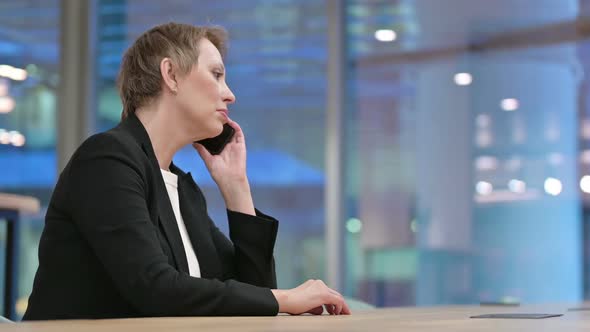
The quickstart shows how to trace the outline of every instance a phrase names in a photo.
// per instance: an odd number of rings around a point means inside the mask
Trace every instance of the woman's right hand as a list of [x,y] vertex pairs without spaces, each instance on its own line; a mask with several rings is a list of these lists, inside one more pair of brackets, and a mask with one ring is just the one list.
[[295,288],[286,290],[275,289],[271,290],[276,299],[279,304],[279,312],[284,313],[288,313],[294,315],[309,313],[319,315],[323,313],[324,306],[330,315],[338,315],[342,314],[349,315],[351,312],[342,295],[326,286],[324,282],[320,280],[309,280]]

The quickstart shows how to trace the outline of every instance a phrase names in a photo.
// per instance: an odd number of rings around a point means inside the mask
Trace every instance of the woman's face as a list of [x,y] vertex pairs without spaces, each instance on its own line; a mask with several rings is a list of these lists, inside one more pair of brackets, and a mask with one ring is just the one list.
[[203,38],[199,43],[199,54],[197,63],[188,74],[178,79],[178,88],[176,99],[182,121],[187,124],[190,132],[194,134],[193,140],[197,140],[217,136],[222,132],[223,126],[228,120],[228,105],[235,102],[235,97],[225,82],[225,70],[221,55],[216,47],[207,39]]

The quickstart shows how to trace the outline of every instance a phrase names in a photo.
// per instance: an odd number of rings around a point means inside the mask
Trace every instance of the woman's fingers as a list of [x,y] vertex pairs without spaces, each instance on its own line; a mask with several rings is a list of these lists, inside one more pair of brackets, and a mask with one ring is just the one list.
[[342,295],[336,291],[330,288],[321,280],[309,280],[301,286],[306,289],[311,287],[310,291],[314,292],[319,296],[319,300],[323,303],[325,307],[327,312],[331,315],[338,315],[344,313],[349,312],[349,308],[346,304]]
[[340,296],[333,295],[334,299],[333,301],[335,302],[334,304],[335,306],[334,313],[339,316],[342,310],[344,299]]
[[339,315],[341,312],[343,308],[344,304],[344,300],[342,296],[335,294],[327,287],[325,287],[324,292],[323,300],[324,304],[328,305],[329,306],[333,306],[332,310],[327,310],[332,314]]
[[347,303],[345,301],[344,303],[343,309],[341,313],[341,314],[348,315],[352,314],[351,313],[351,311]]
[[210,154],[206,149],[204,146],[199,143],[193,143],[193,146],[198,152],[202,157],[205,156],[210,155]]
[[322,314],[324,310],[323,306],[319,306],[317,307],[312,309],[307,312],[308,313],[315,315],[320,315]]
[[329,315],[334,315],[334,306],[331,304],[325,304],[324,306]]
[[[331,289],[322,281],[313,279],[305,282],[299,286],[288,291],[293,293],[290,301],[282,305],[287,313],[297,314],[306,313],[317,315],[321,315],[325,309],[329,315],[350,314],[350,310],[342,295],[336,291]],[[281,301],[281,297],[276,298]],[[281,307],[281,302],[279,302]]]
[[234,128],[235,132],[234,137],[231,139],[237,143],[239,143],[243,141],[244,139],[244,135],[242,130],[239,124],[236,122],[230,119],[229,118],[228,124],[232,127]]
[[193,146],[197,151],[203,160],[204,160],[207,165],[208,166],[209,166],[207,163],[209,162],[212,157],[211,153],[202,145],[199,143],[193,143]]

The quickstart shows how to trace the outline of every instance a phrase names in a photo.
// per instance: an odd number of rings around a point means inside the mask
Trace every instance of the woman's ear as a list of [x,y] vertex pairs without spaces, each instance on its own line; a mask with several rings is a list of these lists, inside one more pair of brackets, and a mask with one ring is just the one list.
[[177,83],[177,72],[176,74],[177,68],[173,63],[170,58],[165,57],[161,60],[160,67],[160,71],[163,78],[163,82],[166,87],[171,93],[176,94],[178,88]]

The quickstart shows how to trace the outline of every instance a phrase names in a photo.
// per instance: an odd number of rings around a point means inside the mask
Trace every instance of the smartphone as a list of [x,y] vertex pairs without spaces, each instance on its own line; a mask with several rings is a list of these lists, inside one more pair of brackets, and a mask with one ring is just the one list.
[[196,142],[202,145],[213,155],[217,155],[221,153],[224,148],[230,141],[235,133],[235,129],[226,123],[224,124],[222,133],[216,137],[204,139]]

